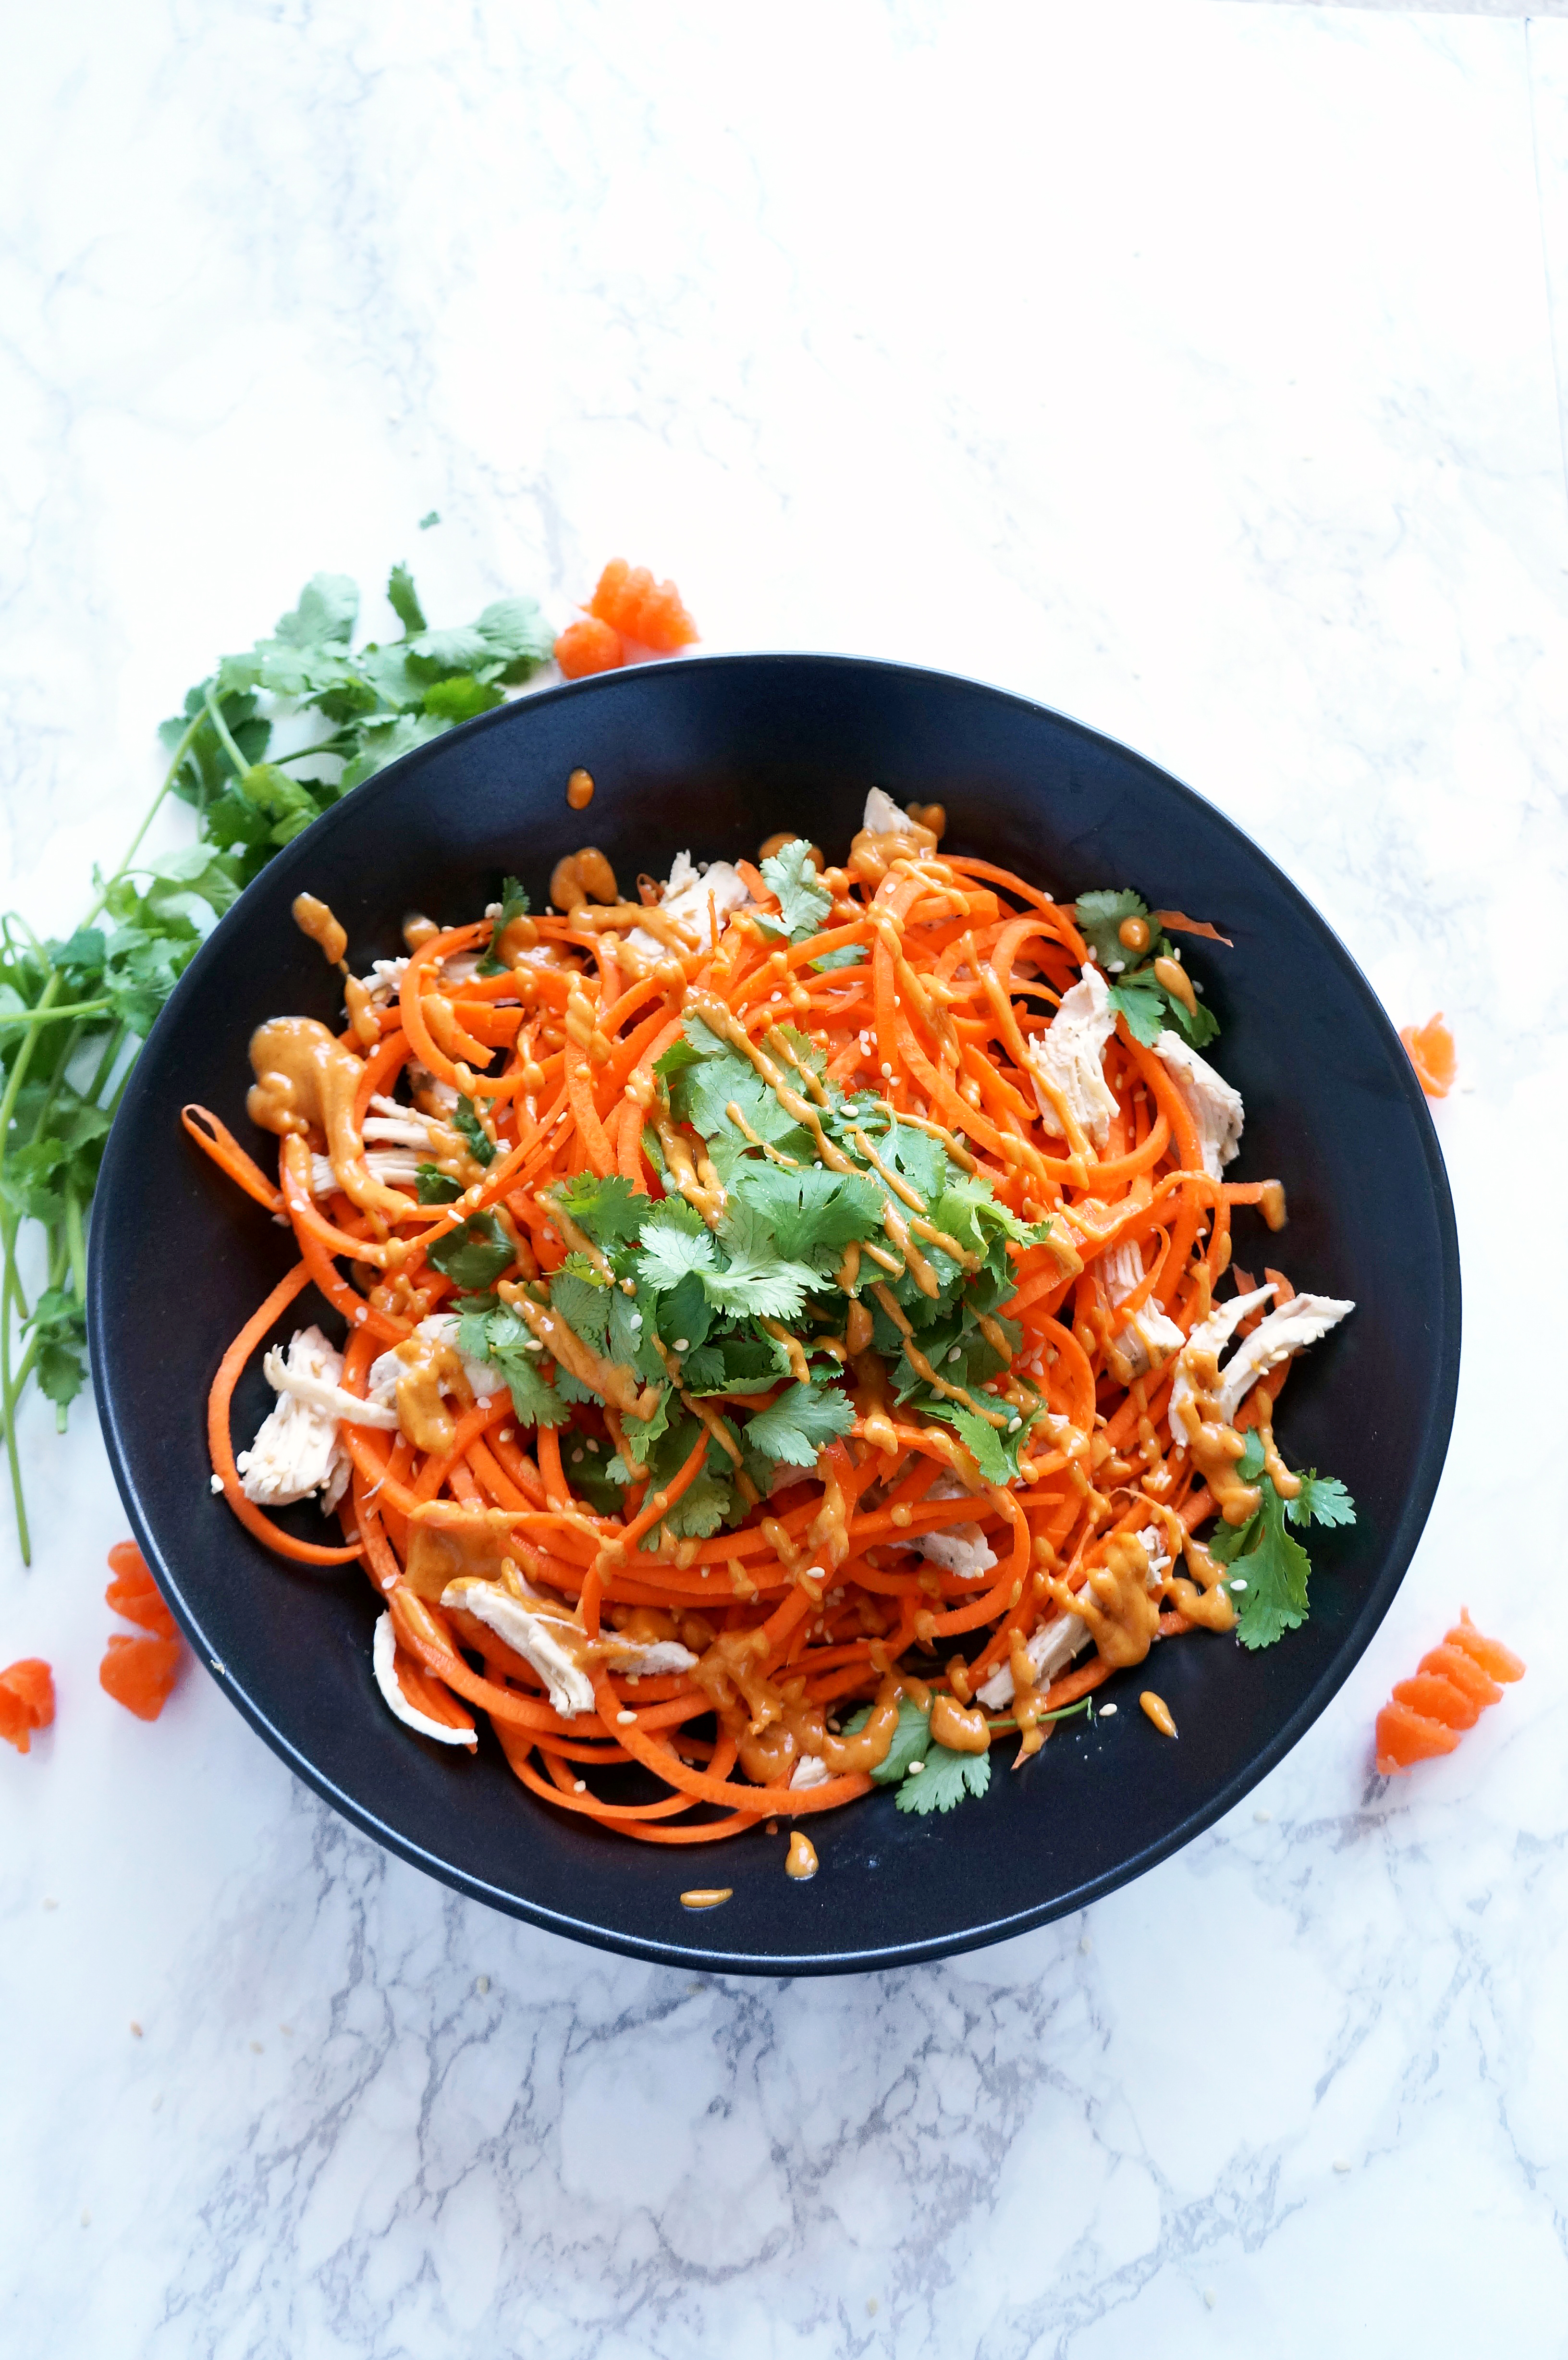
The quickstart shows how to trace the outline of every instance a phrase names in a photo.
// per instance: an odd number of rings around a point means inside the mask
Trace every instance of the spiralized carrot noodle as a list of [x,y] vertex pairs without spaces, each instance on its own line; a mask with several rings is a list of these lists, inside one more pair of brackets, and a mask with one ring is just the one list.
[[1401,1027],[1399,1037],[1410,1058],[1425,1095],[1441,1098],[1447,1095],[1453,1085],[1457,1068],[1456,1049],[1453,1035],[1440,1011],[1421,1027]]
[[[1238,1624],[1225,1564],[1191,1538],[1214,1514],[1241,1547],[1276,1477],[1293,1498],[1270,1424],[1290,1354],[1349,1310],[1271,1278],[1240,1331],[1255,1329],[1269,1291],[1297,1324],[1223,1401],[1215,1295],[1230,1262],[1232,1216],[1283,1223],[1278,1182],[1225,1183],[1241,1103],[1190,1045],[1212,1034],[1156,911],[1106,945],[1096,914],[985,862],[942,858],[940,806],[908,814],[877,791],[843,868],[789,840],[748,864],[677,862],[668,884],[626,891],[600,850],[559,864],[542,915],[510,879],[482,923],[411,921],[401,982],[354,988],[358,1023],[275,1018],[252,1042],[254,1147],[274,1133],[278,1183],[202,1109],[181,1111],[190,1140],[243,1190],[237,1218],[279,1205],[300,1260],[247,1321],[214,1371],[208,1417],[217,1488],[254,1535],[295,1565],[359,1561],[376,1601],[365,1700],[463,1774],[477,1728],[540,1803],[645,1842],[688,1846],[844,1805],[900,1776],[901,1808],[981,1791],[996,1739],[1035,1754],[1060,1713],[1166,1636]],[[1105,978],[1143,960],[1147,1004],[1188,1011],[1188,1043],[1110,1003]],[[679,632],[670,597],[622,571],[595,595],[596,618],[632,599]],[[258,1360],[277,1399],[256,1435],[234,1431],[234,1398]],[[1247,1601],[1239,1635],[1266,1644],[1263,1601]],[[311,1499],[342,1533],[310,1539]]]
[[1414,1677],[1396,1683],[1389,1702],[1379,1710],[1375,1726],[1376,1768],[1381,1775],[1407,1774],[1415,1762],[1454,1751],[1464,1732],[1474,1726],[1482,1711],[1501,1699],[1504,1685],[1523,1677],[1525,1663],[1502,1643],[1481,1633],[1464,1607],[1459,1621],[1421,1661]]

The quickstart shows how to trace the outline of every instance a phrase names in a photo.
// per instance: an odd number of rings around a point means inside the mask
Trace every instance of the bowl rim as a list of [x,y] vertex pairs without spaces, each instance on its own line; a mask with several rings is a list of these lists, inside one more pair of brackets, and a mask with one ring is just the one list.
[[586,694],[614,694],[626,681],[696,670],[809,667],[898,677],[969,691],[1047,719],[1177,790],[1262,861],[1399,1054],[1395,1065],[1407,1109],[1414,1117],[1439,1236],[1443,1298],[1440,1333],[1435,1340],[1433,1399],[1398,1520],[1380,1550],[1379,1571],[1330,1663],[1293,1712],[1227,1781],[1143,1849],[1062,1894],[976,1926],[851,1951],[780,1953],[765,1960],[709,1942],[669,1942],[583,1921],[496,1885],[409,1838],[325,1774],[278,1727],[212,1651],[144,1513],[113,1377],[99,1349],[110,1262],[99,1206],[110,1204],[128,1143],[147,1051],[200,990],[218,944],[246,901],[248,887],[204,940],[145,1040],[104,1149],[90,1233],[86,1302],[91,1364],[101,1431],[123,1505],[188,1642],[241,1715],[296,1776],[362,1833],[445,1886],[550,1933],[611,1953],[662,1965],[765,1979],[877,1972],[937,1961],[1012,1939],[1086,1907],[1143,1875],[1203,1834],[1240,1802],[1292,1750],[1349,1677],[1386,1617],[1430,1518],[1452,1437],[1461,1359],[1463,1305],[1457,1223],[1439,1138],[1421,1087],[1388,1011],[1346,945],[1295,881],[1231,815],[1147,755],[1055,706],[975,676],[867,655],[776,650],[681,655],[532,690],[416,747],[363,782],[275,855],[261,875],[275,878],[368,803],[441,754],[453,738],[516,726],[528,709]]

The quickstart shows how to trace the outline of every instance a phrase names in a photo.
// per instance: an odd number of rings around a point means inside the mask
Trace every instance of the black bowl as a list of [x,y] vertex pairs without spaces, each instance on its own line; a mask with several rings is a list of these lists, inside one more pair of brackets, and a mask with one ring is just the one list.
[[[416,751],[361,788],[284,851],[215,929],[152,1032],[109,1141],[93,1219],[90,1304],[98,1404],[117,1480],[139,1540],[197,1653],[269,1745],[356,1826],[457,1889],[556,1931],[652,1960],[776,1974],[879,1968],[984,1945],[1081,1907],[1170,1854],[1239,1800],[1323,1711],[1383,1619],[1427,1518],[1450,1434],[1459,1355],[1460,1291],[1453,1211],[1433,1129],[1401,1043],[1348,955],[1291,883],[1226,818],[1144,759],[1048,709],[965,681],[869,661],[768,655],[697,660],[627,671],[513,703]],[[294,1257],[288,1235],[229,1185],[180,1131],[180,1103],[203,1101],[245,1138],[249,1031],[278,1011],[335,1013],[334,978],[289,920],[291,897],[308,887],[346,922],[356,963],[397,951],[400,919],[415,906],[453,923],[479,911],[506,870],[520,872],[541,906],[552,862],[591,836],[627,876],[665,872],[673,855],[747,856],[776,828],[801,830],[842,858],[869,786],[948,807],[950,849],[992,858],[1064,897],[1114,884],[1219,922],[1235,948],[1190,944],[1187,959],[1225,1026],[1217,1057],[1248,1109],[1241,1175],[1283,1177],[1292,1218],[1281,1240],[1238,1215],[1236,1261],[1256,1267],[1276,1250],[1298,1285],[1356,1299],[1358,1313],[1292,1374],[1280,1421],[1290,1457],[1340,1474],[1359,1503],[1355,1530],[1321,1536],[1309,1624],[1263,1654],[1203,1633],[1160,1651],[1156,1677],[1181,1732],[1172,1745],[1131,1706],[1146,1672],[1113,1683],[1124,1709],[1109,1724],[1066,1723],[1042,1754],[949,1818],[910,1818],[881,1794],[811,1825],[822,1865],[813,1883],[785,1878],[781,1834],[691,1852],[641,1847],[554,1814],[518,1786],[487,1731],[476,1760],[422,1742],[393,1722],[371,1684],[372,1595],[358,1568],[321,1575],[278,1561],[210,1494],[203,1404],[221,1351]],[[235,1432],[246,1437],[272,1398],[254,1366],[235,1400]],[[730,1903],[699,1918],[680,1907],[684,1886],[731,1883]],[[582,765],[598,782],[589,815],[567,808],[564,782]]]

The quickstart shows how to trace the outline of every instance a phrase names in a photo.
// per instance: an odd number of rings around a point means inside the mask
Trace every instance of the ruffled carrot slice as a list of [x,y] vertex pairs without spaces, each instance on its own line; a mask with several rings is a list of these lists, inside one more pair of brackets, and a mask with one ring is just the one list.
[[108,1694],[138,1717],[150,1722],[159,1716],[176,1682],[184,1651],[178,1641],[156,1637],[132,1637],[118,1633],[112,1635],[99,1671],[100,1684]]
[[559,636],[554,645],[554,657],[563,674],[570,679],[585,677],[619,667],[625,663],[625,652],[618,632],[609,624],[592,614],[571,625]]
[[1454,1038],[1440,1011],[1422,1027],[1402,1027],[1399,1036],[1407,1050],[1425,1094],[1432,1098],[1444,1098],[1452,1087],[1456,1070],[1456,1051]]
[[1478,1719],[1480,1707],[1456,1686],[1440,1675],[1420,1674],[1395,1684],[1392,1692],[1393,1700],[1452,1729],[1461,1732],[1474,1726]]
[[1453,1752],[1460,1743],[1457,1732],[1399,1703],[1391,1702],[1381,1709],[1376,1721],[1376,1768],[1380,1775],[1388,1775],[1404,1773],[1417,1761]]
[[130,1622],[166,1639],[177,1638],[177,1626],[150,1573],[144,1568],[138,1572],[116,1575],[105,1590],[105,1600],[113,1611]]
[[1523,1677],[1527,1667],[1524,1661],[1500,1642],[1480,1633],[1473,1623],[1466,1609],[1462,1607],[1460,1622],[1445,1634],[1445,1644],[1463,1649],[1494,1681],[1511,1684]]
[[49,1726],[55,1717],[55,1696],[50,1665],[41,1659],[21,1659],[0,1672],[0,1735],[24,1754],[29,1752],[31,1732]]
[[631,568],[624,559],[614,559],[604,567],[590,604],[590,613],[625,635],[659,651],[667,653],[698,639],[698,630],[672,580],[658,585],[647,567]]
[[1466,1695],[1478,1708],[1487,1708],[1501,1700],[1502,1690],[1465,1650],[1444,1643],[1428,1651],[1417,1666],[1418,1674],[1433,1674],[1443,1677]]

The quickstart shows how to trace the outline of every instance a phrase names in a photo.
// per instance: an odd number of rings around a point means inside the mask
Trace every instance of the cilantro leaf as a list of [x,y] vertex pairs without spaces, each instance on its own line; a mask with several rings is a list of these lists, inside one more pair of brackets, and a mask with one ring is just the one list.
[[1131,889],[1094,890],[1079,896],[1074,908],[1078,927],[1100,965],[1107,968],[1113,961],[1125,961],[1128,954],[1118,934],[1122,922],[1131,917],[1149,918],[1148,904]]
[[1217,1020],[1203,1000],[1197,1001],[1195,1011],[1190,1011],[1175,993],[1165,993],[1167,1016],[1171,1026],[1191,1047],[1200,1050],[1218,1036],[1221,1029]]
[[1134,983],[1112,981],[1109,990],[1110,1006],[1125,1017],[1133,1038],[1144,1046],[1152,1047],[1167,1023],[1169,998],[1160,989],[1146,982],[1141,977]]
[[825,972],[866,963],[869,955],[865,945],[850,944],[841,945],[812,959],[810,963],[814,971]]
[[477,971],[483,976],[505,972],[505,963],[498,953],[503,934],[515,919],[528,914],[530,905],[528,894],[517,878],[508,874],[503,880],[500,910],[494,923],[490,944]]
[[420,1206],[438,1206],[453,1202],[463,1194],[462,1185],[457,1180],[442,1173],[432,1162],[421,1162],[417,1168],[416,1181],[417,1201]]
[[753,1416],[746,1426],[745,1438],[748,1446],[769,1459],[803,1468],[814,1465],[822,1445],[848,1432],[855,1416],[854,1406],[843,1391],[797,1382],[768,1409]]
[[553,1196],[562,1211],[601,1248],[609,1251],[637,1237],[650,1208],[648,1197],[635,1195],[630,1183],[619,1173],[603,1177],[587,1169],[557,1186]]
[[345,645],[350,641],[358,613],[359,598],[357,587],[351,577],[318,573],[303,589],[297,609],[278,618],[274,638],[289,646],[308,649]]
[[780,900],[780,920],[768,912],[758,912],[757,922],[766,932],[783,934],[796,943],[819,933],[832,907],[832,892],[822,884],[807,842],[797,838],[760,863],[761,875]]
[[485,1130],[475,1108],[468,1098],[459,1096],[452,1116],[453,1124],[464,1140],[471,1156],[482,1166],[486,1166],[495,1159],[495,1145]]
[[1285,1503],[1285,1512],[1291,1524],[1303,1527],[1314,1522],[1329,1528],[1354,1525],[1356,1521],[1355,1504],[1344,1483],[1338,1478],[1320,1477],[1314,1468],[1302,1473],[1300,1495]]
[[771,1228],[780,1257],[802,1262],[818,1253],[838,1254],[850,1240],[875,1237],[881,1229],[884,1192],[869,1175],[844,1175],[810,1165],[792,1171],[750,1158],[731,1177],[732,1193],[740,1195]]
[[729,1259],[725,1266],[699,1273],[708,1300],[734,1315],[789,1319],[799,1316],[806,1294],[817,1284],[817,1273],[802,1263],[779,1257],[770,1228],[743,1198],[732,1196],[723,1227],[722,1240]]
[[466,1358],[488,1360],[499,1370],[506,1383],[519,1422],[528,1425],[557,1426],[565,1421],[566,1403],[545,1378],[546,1356],[529,1348],[533,1339],[526,1321],[509,1306],[498,1306],[487,1311],[468,1311],[460,1315],[458,1349]]
[[607,1344],[610,1358],[652,1382],[662,1379],[665,1366],[656,1347],[654,1324],[635,1299],[628,1296],[617,1286],[610,1291]]
[[694,1229],[678,1222],[662,1207],[644,1224],[640,1240],[640,1275],[643,1281],[659,1291],[673,1290],[688,1273],[702,1274],[713,1269],[718,1255],[712,1233],[701,1224]]
[[894,1798],[897,1809],[920,1816],[953,1810],[967,1795],[980,1797],[988,1790],[991,1770],[989,1751],[983,1754],[958,1753],[934,1743],[925,1754],[921,1771],[905,1776]]
[[[904,1777],[913,1762],[923,1762],[930,1747],[929,1710],[921,1710],[907,1694],[898,1699],[898,1719],[888,1751],[882,1763],[872,1768],[868,1775],[877,1784],[893,1784]],[[845,1736],[858,1734],[867,1722],[873,1707],[864,1704],[844,1726]]]
[[464,1293],[484,1293],[512,1265],[516,1251],[492,1213],[484,1212],[475,1214],[430,1246],[427,1260]]
[[[724,1475],[706,1466],[660,1520],[672,1538],[708,1538],[721,1527],[729,1513],[733,1500],[733,1487]],[[642,1547],[650,1549],[658,1545],[660,1529],[657,1525],[644,1538]]]
[[611,1289],[598,1279],[583,1257],[571,1254],[550,1281],[550,1307],[585,1342],[600,1354],[605,1350],[610,1307]]
[[1266,1462],[1261,1438],[1256,1428],[1249,1428],[1245,1436],[1243,1454],[1236,1463],[1236,1472],[1244,1483],[1257,1483],[1264,1474]]
[[404,627],[406,636],[412,638],[427,629],[426,619],[410,574],[406,565],[399,563],[391,569],[387,587],[387,598]]
[[974,1457],[980,1473],[988,1481],[1003,1485],[1010,1481],[1018,1470],[1010,1462],[998,1430],[981,1415],[958,1404],[945,1404],[937,1413],[954,1427]]
[[1237,1608],[1237,1635],[1243,1644],[1252,1650],[1273,1644],[1288,1630],[1297,1629],[1307,1620],[1310,1561],[1307,1553],[1286,1531],[1282,1503],[1271,1482],[1266,1482],[1260,1513],[1242,1529],[1243,1535],[1256,1531],[1257,1539],[1245,1552],[1228,1556],[1236,1577],[1246,1579],[1246,1590],[1232,1595]]

